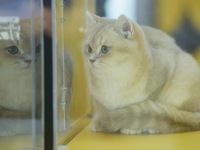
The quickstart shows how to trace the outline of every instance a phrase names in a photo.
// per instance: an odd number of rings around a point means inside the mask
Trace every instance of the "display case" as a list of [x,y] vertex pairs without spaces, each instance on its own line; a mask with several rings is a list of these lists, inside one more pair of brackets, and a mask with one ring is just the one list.
[[1,49],[0,70],[0,110],[0,145],[1,149],[16,149],[22,150],[31,149],[67,149],[61,145],[64,145],[71,140],[88,122],[90,107],[90,103],[87,88],[86,72],[85,72],[81,49],[84,36],[86,1],[62,0],[57,1],[55,0],[18,0],[16,1],[2,1],[0,8],[0,45]]
[[[0,89],[0,126],[0,141],[1,149],[21,149],[39,147],[43,145],[43,111],[44,104],[43,99],[43,90],[44,92],[43,83],[43,58],[44,54],[43,49],[43,27],[42,14],[43,8],[42,1],[29,1],[20,0],[16,1],[1,1],[0,32],[1,37],[0,44],[1,49],[0,74],[0,80],[1,84]],[[26,142],[20,139],[24,139],[24,135],[30,135],[25,140]]]
[[94,63],[89,60],[85,59],[84,49],[87,30],[91,30],[88,24],[89,20],[86,14],[92,13],[101,17],[116,19],[122,14],[141,25],[146,25],[154,27],[164,31],[175,39],[177,43],[181,48],[190,53],[200,62],[199,23],[199,2],[195,0],[188,1],[186,0],[113,0],[2,0],[0,7],[0,149],[3,150],[69,150],[128,149],[133,149],[144,150],[148,149],[157,150],[162,149],[166,150],[171,149],[180,150],[189,149],[198,150],[200,146],[198,139],[200,138],[200,131],[168,134],[146,135],[142,134],[138,135],[127,135],[115,133],[92,132],[91,123],[94,118],[95,110],[88,86],[89,77],[87,62]]

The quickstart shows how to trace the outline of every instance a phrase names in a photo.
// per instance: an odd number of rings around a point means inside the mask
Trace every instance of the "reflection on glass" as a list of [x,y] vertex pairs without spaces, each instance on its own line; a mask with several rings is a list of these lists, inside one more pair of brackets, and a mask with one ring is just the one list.
[[71,102],[72,88],[72,69],[73,71],[72,64],[72,60],[69,53],[67,51],[64,44],[64,26],[66,22],[66,19],[64,15],[64,9],[67,5],[66,1],[61,0],[59,1],[60,5],[58,7],[59,10],[61,10],[57,12],[60,13],[59,16],[58,20],[59,20],[58,24],[60,25],[60,29],[57,30],[61,32],[60,39],[61,39],[59,47],[57,51],[57,73],[58,79],[57,77],[58,100],[57,98],[58,106],[58,115],[57,113],[58,119],[58,131],[60,131],[64,130],[70,125],[69,112],[69,107]]
[[[64,0],[56,1],[56,14],[55,18],[51,18],[51,10],[47,4],[44,10],[44,32],[45,38],[43,39],[43,28],[42,30],[43,21],[41,16],[42,6],[41,8],[42,1],[23,0],[14,1],[10,0],[1,2],[0,11],[1,15],[0,22],[0,147],[11,150],[17,148],[9,144],[17,142],[20,146],[20,149],[38,146],[43,147],[43,131],[44,105],[43,98],[44,94],[43,75],[43,56],[45,55],[43,49],[43,40],[50,40],[49,44],[53,44],[51,40],[56,41],[56,49],[54,49],[56,58],[54,66],[55,71],[54,74],[56,78],[56,86],[53,88],[56,94],[55,101],[55,111],[57,129],[62,138],[72,132],[76,133],[73,128],[81,129],[85,123],[79,120],[85,119],[89,111],[90,103],[88,102],[88,98],[85,69],[81,51],[83,38],[84,38],[85,14],[85,1],[81,1],[77,3],[74,2],[78,0]],[[51,25],[51,19],[56,20],[56,32],[52,34],[52,30],[55,26]],[[14,11],[13,7],[17,9]]]
[[[42,76],[41,59],[42,50],[41,41],[42,36],[41,23],[42,25],[39,8],[41,9],[39,2],[37,4],[30,1],[18,0],[20,1],[2,1],[0,8],[1,15],[0,20],[0,147],[3,149],[14,149],[10,143],[18,142],[18,147],[14,147],[17,149],[21,149],[27,147],[32,147],[40,145],[36,143],[36,135],[41,146],[42,142],[38,135],[42,129],[41,123],[42,123],[41,117],[42,101],[42,87],[41,74]],[[37,15],[31,11],[37,9]],[[27,136],[27,138],[20,140],[22,136]],[[12,11],[14,6],[17,11]],[[28,9],[28,11],[24,11]]]
[[57,51],[57,84],[57,98],[58,96],[57,103],[58,106],[57,113],[58,136],[61,141],[63,136],[67,136],[66,141],[71,138],[70,136],[74,134],[88,122],[86,117],[89,111],[90,104],[88,100],[88,96],[86,80],[86,75],[84,63],[82,56],[82,44],[84,37],[85,17],[85,13],[86,1],[70,0],[57,0],[56,3],[56,18],[52,20],[56,20],[56,35],[58,40],[57,43],[58,44]]
[[[32,103],[31,101],[32,97],[32,70],[31,72],[32,65],[31,65],[33,61],[39,62],[39,60],[36,56],[36,59],[32,61],[31,48],[31,24],[30,19],[23,19],[19,20],[19,18],[15,18],[9,17],[11,18],[6,18],[8,26],[3,27],[1,26],[0,32],[1,36],[0,45],[1,50],[0,55],[1,59],[0,60],[0,66],[1,70],[0,77],[0,82],[1,84],[0,89],[1,115],[1,119],[5,118],[5,122],[2,121],[3,125],[1,125],[1,130],[0,134],[5,136],[31,132],[30,128],[31,120],[26,123],[27,119],[31,119],[31,115]],[[39,40],[37,40],[36,48],[39,48]],[[37,56],[40,52],[40,49],[37,50]],[[15,21],[15,26],[14,28],[13,21]],[[41,102],[37,102],[38,105]],[[11,120],[15,118],[17,120]],[[3,18],[1,20],[5,21]],[[5,24],[1,22],[0,24]]]

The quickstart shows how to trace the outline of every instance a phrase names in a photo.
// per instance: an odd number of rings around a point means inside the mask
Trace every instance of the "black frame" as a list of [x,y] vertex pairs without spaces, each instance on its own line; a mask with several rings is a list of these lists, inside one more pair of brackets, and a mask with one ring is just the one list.
[[[44,74],[43,78],[44,84],[44,149],[47,150],[55,150],[56,145],[55,144],[54,128],[54,123],[55,119],[54,116],[53,103],[54,93],[53,86],[54,88],[53,81],[53,61],[54,63],[53,56],[53,42],[52,38],[45,35],[44,36],[44,64]],[[43,0],[43,3],[44,7],[48,7],[52,10],[53,4],[52,6],[53,1],[51,0]],[[52,25],[53,23],[53,18],[52,20]]]

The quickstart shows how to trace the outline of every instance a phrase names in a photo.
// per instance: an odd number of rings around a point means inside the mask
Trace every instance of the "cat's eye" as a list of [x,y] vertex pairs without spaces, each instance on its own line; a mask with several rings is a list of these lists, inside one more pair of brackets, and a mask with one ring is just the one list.
[[92,49],[89,45],[88,47],[88,52],[91,53],[92,53]]
[[13,55],[17,54],[19,50],[18,51],[18,47],[13,45],[14,46],[10,46],[6,48],[6,49],[8,53]]
[[103,45],[101,48],[101,52],[104,54],[108,53],[110,51],[110,47],[109,46]]

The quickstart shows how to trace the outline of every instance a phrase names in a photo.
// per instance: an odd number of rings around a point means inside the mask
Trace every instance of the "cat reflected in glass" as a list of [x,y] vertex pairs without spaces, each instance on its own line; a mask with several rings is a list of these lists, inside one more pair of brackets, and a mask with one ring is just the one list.
[[[35,32],[33,37],[31,26],[32,27],[30,19],[19,19],[19,25],[18,32],[13,33],[12,37],[8,34],[1,34],[0,45],[0,112],[0,136],[10,136],[20,134],[30,134],[32,127],[32,119],[36,119],[36,124],[41,124],[41,120],[43,111],[42,98],[43,94],[42,89],[42,67],[41,52],[42,54],[41,33],[40,35],[41,30],[36,28]],[[60,51],[58,51],[57,72],[57,107],[58,117],[57,115],[58,129],[59,131],[63,130],[69,125],[70,121],[68,115],[68,111],[71,99],[72,89],[72,61],[70,57],[69,53],[65,52],[65,58],[64,63],[66,68],[63,70],[63,57]],[[35,100],[35,107],[36,109],[34,114],[32,102],[33,97]],[[34,59],[31,53],[34,51],[30,50],[34,47],[35,49],[35,57]],[[63,83],[63,74],[65,77],[65,83]],[[35,96],[33,96],[33,91],[35,91]],[[33,62],[35,66],[33,71]],[[65,100],[62,99],[64,94]],[[35,42],[33,47],[33,41]]]

